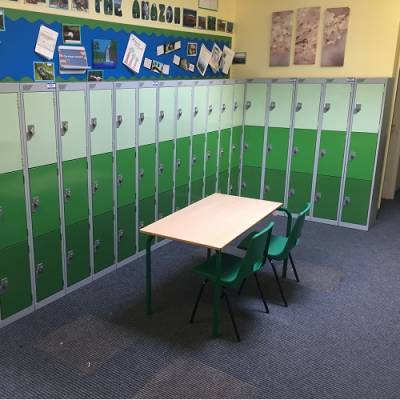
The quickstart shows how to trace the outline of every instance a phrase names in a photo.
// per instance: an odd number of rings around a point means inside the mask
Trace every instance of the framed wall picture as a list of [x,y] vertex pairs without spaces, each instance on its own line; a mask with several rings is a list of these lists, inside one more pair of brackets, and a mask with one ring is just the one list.
[[196,28],[197,24],[197,11],[195,10],[187,9],[183,9],[183,26],[186,27],[192,28]]
[[198,7],[200,8],[209,10],[214,11],[218,11],[218,0],[199,0],[198,3]]

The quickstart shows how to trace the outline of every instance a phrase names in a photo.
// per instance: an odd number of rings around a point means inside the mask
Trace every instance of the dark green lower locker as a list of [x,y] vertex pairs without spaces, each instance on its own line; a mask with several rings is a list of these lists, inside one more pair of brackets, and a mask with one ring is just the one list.
[[190,156],[190,137],[186,137],[182,138],[178,138],[176,141],[176,176],[175,183],[177,187],[181,187],[181,186],[189,184],[189,178]]
[[219,193],[228,194],[228,187],[229,171],[223,171],[219,173],[218,184],[218,191]]
[[217,179],[216,175],[217,171],[218,149],[218,132],[214,131],[215,132],[209,132],[207,136],[207,149],[206,156],[205,177],[206,175],[205,182],[205,195],[207,196],[215,193],[216,189],[216,185]]
[[198,135],[194,135],[192,141],[192,165],[191,188],[191,203],[200,200],[203,196],[203,177],[205,172],[204,163],[204,158],[205,134],[200,134]]
[[135,149],[131,148],[120,150],[117,151],[117,173],[118,195],[118,207],[122,207],[130,204],[135,201],[136,183],[136,176]]
[[316,192],[314,202],[314,207],[313,216],[317,218],[327,219],[335,221],[337,218],[339,203],[341,180],[339,177],[336,177],[320,175],[317,177],[316,188]]
[[266,200],[279,202],[284,203],[285,193],[286,176],[286,172],[284,171],[271,169],[267,169],[266,172],[264,192],[264,199]]
[[68,287],[75,284],[90,276],[91,271],[90,264],[89,222],[85,220],[65,227],[66,238],[67,266],[67,277]]
[[1,318],[5,319],[23,310],[32,305],[32,298],[29,261],[28,246],[28,242],[24,242],[5,248],[0,251],[0,258],[2,261],[0,268],[0,286],[4,286],[0,291],[0,300]]
[[93,217],[93,233],[94,255],[94,267],[95,273],[99,272],[106,268],[111,266],[115,263],[114,250],[114,217],[113,212],[109,212]]
[[159,192],[173,191],[173,174],[174,164],[173,166],[174,158],[174,141],[159,142],[159,167],[158,176],[159,174],[158,182],[158,186]]
[[198,179],[200,180],[194,181],[191,184],[191,203],[197,202],[203,198],[203,186],[204,184],[203,179]]
[[259,199],[260,197],[261,170],[261,168],[257,167],[243,166],[242,173],[242,177],[241,196]]
[[360,225],[367,225],[371,190],[371,181],[347,178],[345,188],[342,216],[342,222]]
[[171,190],[172,191],[168,191],[161,193],[159,193],[158,200],[158,219],[164,218],[172,213],[173,199],[173,191]]
[[[139,228],[146,226],[150,224],[155,221],[155,200],[154,196],[143,199],[139,201]],[[139,234],[139,251],[145,250],[146,246],[146,240],[148,236],[146,235]]]
[[210,176],[206,176],[205,181],[205,195],[206,197],[215,193],[216,191],[216,175],[212,175]]
[[136,223],[135,204],[130,204],[125,206],[118,209],[118,261],[122,261],[128,258],[136,253]]
[[219,165],[218,188],[218,192],[227,194],[228,192],[229,165],[230,147],[231,129],[223,129],[220,134],[220,142]]
[[54,231],[34,238],[35,267],[36,279],[36,287],[37,301],[41,301],[62,290],[64,285],[62,267],[61,242],[60,231]]
[[304,209],[306,205],[306,203],[311,202],[312,178],[311,174],[302,173],[296,172],[291,173],[289,188],[288,205],[289,210],[294,213],[298,213]]
[[239,179],[240,171],[239,167],[235,167],[230,169],[230,177],[229,182],[230,180],[229,186],[230,184],[229,190],[229,194],[237,196],[239,195]]
[[91,160],[92,166],[92,181],[93,189],[92,187],[93,194],[92,198],[93,204],[93,215],[95,216],[110,212],[113,208],[113,158],[112,153],[106,153],[104,154],[94,155]]
[[189,186],[187,184],[175,188],[175,209],[176,211],[185,207],[188,205],[188,200]]

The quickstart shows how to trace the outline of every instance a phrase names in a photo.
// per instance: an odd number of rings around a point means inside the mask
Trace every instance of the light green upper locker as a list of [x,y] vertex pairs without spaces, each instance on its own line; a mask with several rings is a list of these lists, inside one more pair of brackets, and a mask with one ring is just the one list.
[[321,84],[307,83],[300,83],[297,90],[296,109],[295,124],[295,128],[300,129],[310,129],[317,130],[318,124],[318,120],[320,101],[321,88]]
[[269,126],[272,127],[286,128],[290,128],[291,122],[292,99],[293,91],[293,84],[287,83],[280,83],[282,84],[273,83],[271,86],[270,113],[269,116]]
[[59,91],[59,104],[62,142],[63,162],[86,157],[86,121],[85,92],[82,90],[78,91]]
[[159,89],[159,108],[160,112],[159,117],[159,139],[158,137],[159,142],[173,140],[175,136],[175,124],[176,120],[175,105],[175,98],[176,88],[172,87],[165,87]]
[[356,88],[355,111],[359,108],[359,111],[354,114],[352,129],[353,132],[361,132],[377,134],[379,132],[381,117],[381,110],[385,87],[384,83],[375,84],[377,83],[358,83]]
[[139,146],[151,144],[155,144],[156,138],[156,108],[157,92],[155,88],[140,88],[139,91]]
[[28,159],[30,168],[57,163],[56,154],[56,133],[54,117],[54,92],[28,92],[24,94],[24,103],[26,127],[27,131],[32,133],[28,137]]
[[192,87],[178,87],[178,107],[177,114],[178,112],[177,133],[177,138],[181,138],[190,136],[192,109],[191,111],[192,97]]
[[207,107],[207,90],[208,90],[206,86],[196,86],[194,90],[194,108],[193,113],[194,117],[193,124],[193,134],[195,135],[200,134],[204,134],[206,129]]
[[112,152],[112,91],[107,89],[102,90],[90,90],[90,119],[91,151],[92,155],[104,154]]
[[234,91],[234,86],[229,84],[230,85],[222,85],[222,96],[221,113],[222,111],[221,119],[221,123],[220,130],[232,128],[233,97]]
[[251,83],[247,84],[246,96],[245,105],[246,112],[245,113],[245,126],[256,126],[263,127],[265,124],[266,98],[267,98],[267,83],[265,82],[263,83]]
[[136,103],[136,89],[128,88],[124,89],[116,89],[116,117],[117,127],[116,136],[117,150],[122,150],[135,147],[136,115],[136,111],[135,107]]
[[0,93],[0,108],[2,117],[1,120],[2,127],[0,137],[0,147],[1,151],[0,164],[0,174],[16,171],[22,169],[22,161],[20,139],[19,119],[18,114],[18,100],[17,93]]
[[209,87],[208,106],[207,113],[208,111],[208,121],[207,128],[208,132],[213,132],[219,130],[219,125],[221,113],[221,95],[222,85],[213,85]]
[[234,91],[233,98],[234,96],[233,111],[233,127],[242,126],[243,122],[243,107],[244,103],[245,85],[243,84],[235,84],[234,87]]
[[348,121],[348,111],[350,100],[350,96],[352,88],[350,84],[328,84],[326,86],[323,121],[322,128],[324,130],[346,132]]

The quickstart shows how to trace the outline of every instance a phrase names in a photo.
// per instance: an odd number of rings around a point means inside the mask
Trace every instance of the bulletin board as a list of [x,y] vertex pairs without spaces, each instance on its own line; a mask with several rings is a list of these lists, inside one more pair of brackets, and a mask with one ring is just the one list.
[[[211,51],[215,42],[222,50],[225,45],[231,48],[231,38],[226,36],[209,35],[202,33],[176,31],[85,19],[4,8],[5,13],[6,31],[0,31],[0,82],[30,82],[34,81],[33,72],[33,63],[37,61],[48,61],[34,52],[39,29],[42,24],[60,33],[59,34],[54,59],[56,81],[78,81],[87,79],[86,74],[80,75],[76,74],[64,75],[59,74],[58,46],[63,45],[62,24],[77,24],[81,26],[81,34],[82,44],[86,49],[89,67],[92,65],[92,43],[94,39],[113,40],[117,42],[117,63],[114,69],[104,69],[104,81],[131,80],[154,80],[209,79],[228,78],[220,72],[215,74],[209,67],[204,78],[195,67],[195,72],[186,71],[173,63],[174,54],[185,58],[191,63],[196,64],[198,56],[187,56],[187,43],[197,43],[199,53],[202,43]],[[169,75],[159,74],[142,66],[139,73],[135,74],[122,63],[128,39],[131,32],[147,44],[144,57],[157,60],[170,66]],[[157,46],[176,41],[181,41],[181,49],[167,54],[157,56]]]

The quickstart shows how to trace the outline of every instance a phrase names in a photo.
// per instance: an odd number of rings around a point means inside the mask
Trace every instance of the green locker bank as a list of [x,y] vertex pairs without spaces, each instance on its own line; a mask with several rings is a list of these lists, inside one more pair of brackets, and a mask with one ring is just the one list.
[[245,81],[224,80],[208,81],[57,83],[55,87],[40,83],[0,85],[0,111],[3,127],[0,137],[0,260],[12,260],[0,265],[0,327],[5,325],[87,283],[142,255],[144,240],[138,229],[216,191],[238,195],[281,201],[297,213],[306,201],[313,203],[309,220],[367,230],[375,220],[385,137],[381,131],[387,81],[383,79],[306,79],[266,79]]

